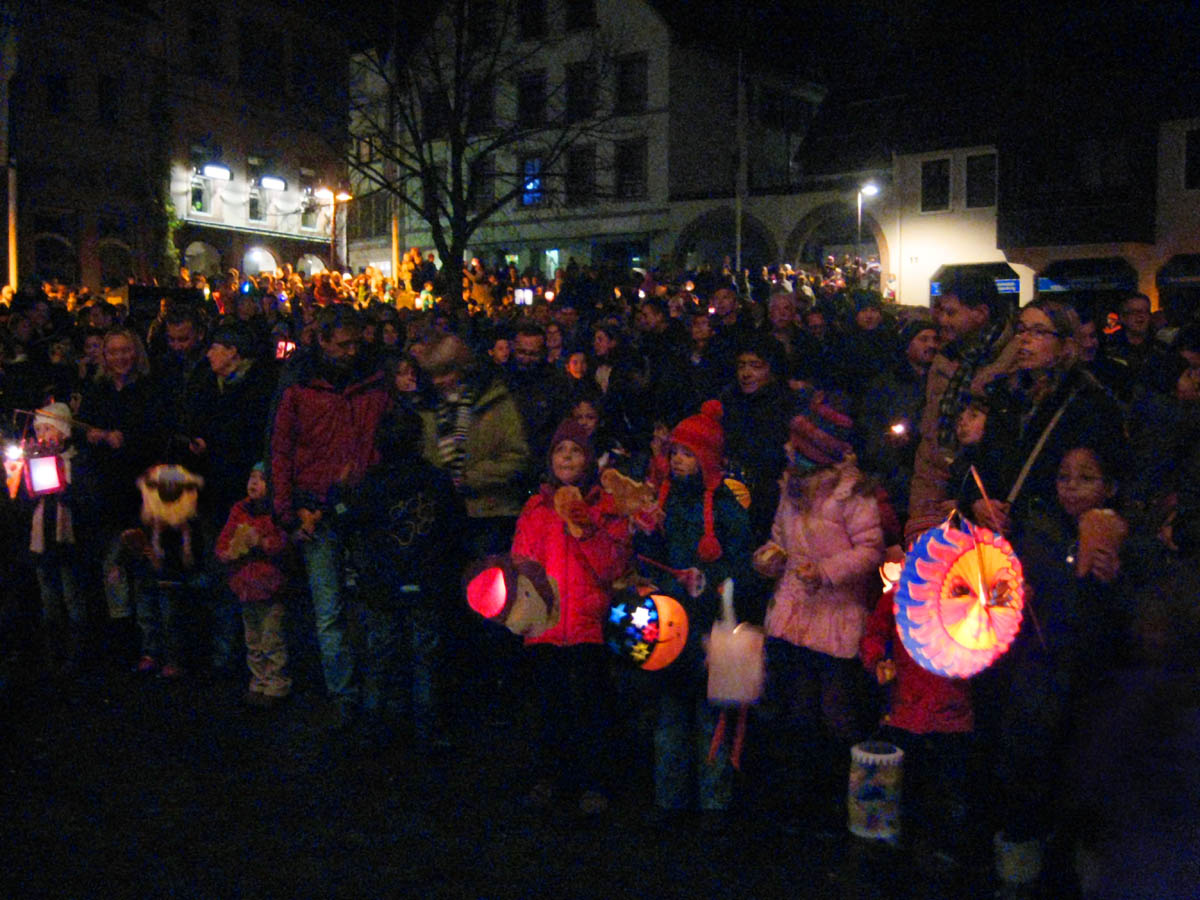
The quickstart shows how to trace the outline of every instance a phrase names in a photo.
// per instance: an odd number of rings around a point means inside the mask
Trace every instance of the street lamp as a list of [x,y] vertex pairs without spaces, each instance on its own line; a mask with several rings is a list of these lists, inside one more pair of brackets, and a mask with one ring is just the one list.
[[862,225],[862,209],[864,196],[869,197],[876,196],[879,192],[879,186],[873,182],[866,182],[859,187],[857,194],[857,222],[856,245],[856,256],[861,259],[862,255],[862,237],[861,233]]
[[313,192],[315,196],[323,201],[331,203],[331,211],[330,270],[337,270],[337,212],[338,204],[350,201],[353,197],[347,190],[341,189],[334,191],[327,187],[322,187]]

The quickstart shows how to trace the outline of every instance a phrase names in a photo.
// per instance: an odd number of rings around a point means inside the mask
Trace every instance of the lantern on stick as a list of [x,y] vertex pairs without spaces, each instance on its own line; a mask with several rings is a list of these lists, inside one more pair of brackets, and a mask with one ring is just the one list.
[[5,448],[4,463],[4,468],[6,476],[6,484],[10,498],[15,500],[19,489],[25,462],[24,453],[20,445],[10,444]]
[[615,594],[604,628],[605,641],[611,650],[644,670],[655,671],[667,667],[677,659],[686,645],[688,633],[688,617],[682,605],[674,598],[658,592],[656,586],[627,587]]
[[497,555],[488,557],[469,568],[464,578],[464,582],[468,605],[475,613],[506,628],[516,634],[528,637],[536,637],[553,627],[559,622],[560,604],[558,587],[539,562],[528,558],[509,555]]
[[1024,604],[1023,572],[1020,562],[1007,540],[1001,535],[974,524],[957,513],[919,537],[907,555],[895,593],[894,607],[897,630],[905,647],[917,664],[936,674],[952,678],[967,678],[989,666],[1006,651],[1020,629]]

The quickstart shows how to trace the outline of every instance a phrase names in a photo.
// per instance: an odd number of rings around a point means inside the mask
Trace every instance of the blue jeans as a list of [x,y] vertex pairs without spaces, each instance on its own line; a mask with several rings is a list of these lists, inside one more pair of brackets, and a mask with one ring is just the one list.
[[341,585],[341,548],[336,534],[327,527],[319,527],[313,537],[298,544],[306,568],[314,611],[315,624],[322,669],[327,690],[339,706],[357,708],[360,701],[359,688],[355,679],[355,657],[347,637],[347,624]]
[[[397,719],[405,713],[404,694],[408,694],[411,704],[410,712],[415,736],[421,743],[434,737],[436,722],[434,675],[441,646],[441,634],[432,612],[418,605],[406,605],[395,607],[364,607],[367,649],[366,676],[363,697],[363,708],[385,719]],[[407,652],[403,649],[406,637],[408,645]]]
[[666,689],[659,694],[657,719],[654,730],[655,804],[662,809],[678,810],[690,808],[694,796],[700,810],[723,810],[729,807],[732,791],[732,776],[726,741],[722,743],[713,762],[708,763],[708,754],[720,711],[707,703],[705,683],[701,682],[690,691]]
[[174,586],[162,586],[150,579],[145,579],[140,582],[136,591],[136,618],[142,637],[141,655],[151,657],[159,661],[176,664],[182,664],[183,640],[179,611],[180,607],[178,593],[182,588]]

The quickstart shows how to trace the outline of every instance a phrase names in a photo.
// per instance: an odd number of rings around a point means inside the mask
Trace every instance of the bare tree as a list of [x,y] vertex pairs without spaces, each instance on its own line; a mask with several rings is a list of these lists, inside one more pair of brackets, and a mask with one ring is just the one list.
[[394,21],[389,46],[370,49],[352,59],[349,168],[374,189],[386,192],[428,226],[447,273],[455,273],[475,233],[515,203],[541,206],[597,196],[594,169],[590,184],[566,165],[573,148],[587,149],[592,140],[610,140],[620,132],[612,102],[613,56],[600,26],[585,23],[552,40],[545,16],[546,4],[507,0],[447,0],[418,32],[403,32]]

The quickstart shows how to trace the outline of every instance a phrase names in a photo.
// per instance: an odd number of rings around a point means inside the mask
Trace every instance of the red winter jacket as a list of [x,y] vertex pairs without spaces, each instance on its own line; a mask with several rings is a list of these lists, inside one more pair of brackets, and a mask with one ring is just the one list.
[[542,564],[559,589],[561,614],[558,624],[539,636],[525,639],[527,644],[546,644],[565,645],[603,642],[602,625],[609,612],[611,583],[628,569],[631,550],[628,520],[618,514],[612,496],[597,486],[585,496],[589,517],[597,528],[590,534],[577,539],[568,533],[566,524],[554,510],[552,486],[543,486],[540,492],[527,501],[518,519],[512,549],[513,554],[533,559]]
[[374,441],[377,427],[389,403],[382,372],[377,372],[340,390],[318,375],[287,387],[280,398],[273,424],[271,446],[271,479],[276,517],[287,523],[295,518],[294,499],[297,492],[308,495],[306,502],[323,502],[333,484],[344,477],[354,485],[375,460]]
[[918,665],[905,648],[896,629],[893,604],[895,587],[881,596],[872,615],[868,618],[860,644],[860,657],[864,666],[873,676],[877,662],[889,657],[895,662],[896,676],[891,685],[890,711],[884,718],[884,724],[916,734],[972,731],[974,726],[969,681],[964,679],[950,679],[933,673]]
[[[216,543],[215,552],[218,559],[235,566],[229,577],[229,587],[241,602],[261,602],[271,599],[286,582],[286,576],[269,557],[279,554],[286,546],[287,536],[273,521],[269,513],[255,514],[250,511],[248,500],[242,500],[234,505]],[[258,531],[259,542],[249,553],[236,559],[229,558],[231,540],[239,525],[246,525]]]

